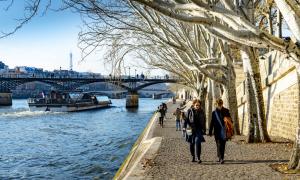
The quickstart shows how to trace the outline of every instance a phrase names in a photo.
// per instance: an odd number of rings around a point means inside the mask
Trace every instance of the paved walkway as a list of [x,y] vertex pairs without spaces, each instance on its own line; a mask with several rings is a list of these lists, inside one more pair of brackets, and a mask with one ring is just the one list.
[[182,137],[180,132],[175,130],[175,120],[172,114],[178,105],[168,104],[169,109],[164,124],[164,128],[160,128],[157,123],[153,133],[153,137],[163,137],[162,143],[157,155],[152,161],[151,166],[146,167],[146,179],[240,179],[300,179],[300,176],[294,175],[285,175],[273,170],[269,165],[275,163],[288,162],[291,150],[290,144],[286,143],[249,144],[246,144],[242,141],[244,137],[241,136],[237,137],[232,141],[227,142],[225,156],[225,164],[220,164],[216,162],[217,158],[216,153],[216,146],[213,137],[205,136],[206,142],[202,144],[202,153],[201,155],[202,163],[191,162],[191,157],[189,151],[189,145]]

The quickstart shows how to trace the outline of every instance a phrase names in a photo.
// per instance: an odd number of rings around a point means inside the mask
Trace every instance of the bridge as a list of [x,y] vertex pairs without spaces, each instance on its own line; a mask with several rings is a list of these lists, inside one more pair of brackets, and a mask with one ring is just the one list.
[[164,77],[166,78],[159,77],[161,78],[139,78],[122,76],[116,77],[109,76],[82,78],[84,77],[16,77],[0,76],[0,105],[12,105],[11,90],[17,89],[15,88],[22,84],[33,82],[40,82],[51,85],[54,89],[58,90],[71,91],[75,91],[82,86],[89,84],[101,82],[109,83],[118,86],[127,91],[126,103],[126,107],[138,107],[138,91],[148,86],[161,83],[179,83],[181,79],[172,78]]
[[[142,89],[138,92],[139,96],[140,97],[144,97],[156,99],[161,99],[163,96],[173,94],[173,92],[169,90],[147,89]],[[102,95],[107,96],[111,98],[117,98],[117,99],[126,97],[126,96],[128,92],[127,90],[99,90],[95,91],[96,90],[92,91],[81,91],[84,92],[88,92],[97,95]]]

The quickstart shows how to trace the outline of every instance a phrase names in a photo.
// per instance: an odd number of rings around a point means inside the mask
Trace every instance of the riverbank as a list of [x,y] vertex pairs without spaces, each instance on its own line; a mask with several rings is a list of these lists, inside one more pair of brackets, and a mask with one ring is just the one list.
[[142,137],[148,137],[143,140],[140,140],[141,144],[136,146],[140,146],[140,150],[138,151],[139,157],[131,159],[131,164],[136,164],[130,167],[130,171],[123,169],[123,173],[127,172],[125,176],[119,176],[114,178],[119,179],[204,179],[300,179],[300,176],[296,175],[281,174],[270,167],[272,164],[287,163],[291,152],[291,144],[280,139],[275,140],[278,143],[254,144],[244,144],[245,137],[241,136],[235,137],[233,141],[229,141],[226,145],[225,164],[220,164],[217,162],[216,147],[213,137],[205,136],[206,142],[202,144],[201,164],[191,162],[191,158],[189,152],[189,145],[182,137],[180,131],[176,131],[174,118],[172,113],[180,103],[174,104],[168,104],[169,109],[167,115],[164,128],[160,128],[157,123],[153,121],[147,125],[147,131]]

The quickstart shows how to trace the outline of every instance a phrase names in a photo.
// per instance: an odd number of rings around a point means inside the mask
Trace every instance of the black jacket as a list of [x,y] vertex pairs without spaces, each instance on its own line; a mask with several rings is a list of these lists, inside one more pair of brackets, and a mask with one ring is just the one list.
[[[222,136],[221,131],[225,129],[222,129],[222,127],[223,125],[224,128],[225,124],[224,121],[224,117],[231,117],[228,109],[223,107],[221,110],[217,109],[216,110],[212,112],[212,118],[210,123],[209,134],[210,135],[212,135],[213,130],[214,131],[214,135],[216,140],[222,139]],[[220,121],[221,122],[222,126],[221,126],[216,116],[215,111],[219,115]]]
[[205,126],[206,120],[206,119],[204,111],[201,108],[199,112],[196,112],[196,110],[192,108],[189,108],[187,112],[187,119],[186,119],[184,127],[186,128],[188,124],[193,130],[194,131],[201,131],[202,134],[205,134],[206,128],[206,124]]

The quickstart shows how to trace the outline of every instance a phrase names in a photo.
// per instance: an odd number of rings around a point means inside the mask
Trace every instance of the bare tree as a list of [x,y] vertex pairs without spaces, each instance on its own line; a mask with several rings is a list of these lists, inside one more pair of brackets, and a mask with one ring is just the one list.
[[[210,39],[212,39],[213,46],[216,46],[217,41],[208,34],[203,32],[204,31],[199,25],[192,26],[178,22],[168,18],[163,17],[152,11],[146,8],[132,4],[131,5],[137,13],[138,17],[134,20],[130,20],[135,22],[131,24],[128,21],[124,22],[118,18],[108,19],[111,20],[116,20],[122,25],[118,27],[114,23],[113,27],[108,24],[110,30],[108,31],[102,27],[95,27],[89,28],[88,33],[82,33],[82,41],[88,47],[92,45],[95,47],[99,46],[99,41],[113,39],[114,45],[113,52],[121,52],[121,58],[125,54],[144,47],[149,47],[154,48],[150,44],[158,45],[161,48],[165,44],[174,49],[174,53],[179,57],[178,60],[187,68],[196,70],[208,77],[224,85],[227,94],[226,99],[231,99],[229,104],[230,108],[233,112],[233,117],[235,124],[237,134],[239,134],[239,127],[237,119],[237,108],[236,97],[229,98],[228,92],[235,90],[229,94],[236,94],[235,89],[235,83],[231,83],[229,88],[228,82],[235,82],[235,76],[232,64],[232,58],[228,55],[229,49],[226,43],[224,46],[222,41],[219,41],[220,47],[223,47],[219,51],[225,54],[223,59],[225,60],[223,65],[217,63],[221,63],[221,58],[216,58],[216,47],[210,47]],[[105,33],[107,32],[112,33],[112,35]],[[94,38],[89,37],[92,34]],[[230,81],[226,80],[230,77]],[[234,103],[234,107],[230,106]],[[157,51],[152,53],[154,54],[158,52]],[[219,76],[216,74],[222,74]],[[90,11],[93,13],[98,13]],[[137,24],[138,21],[140,25]]]

